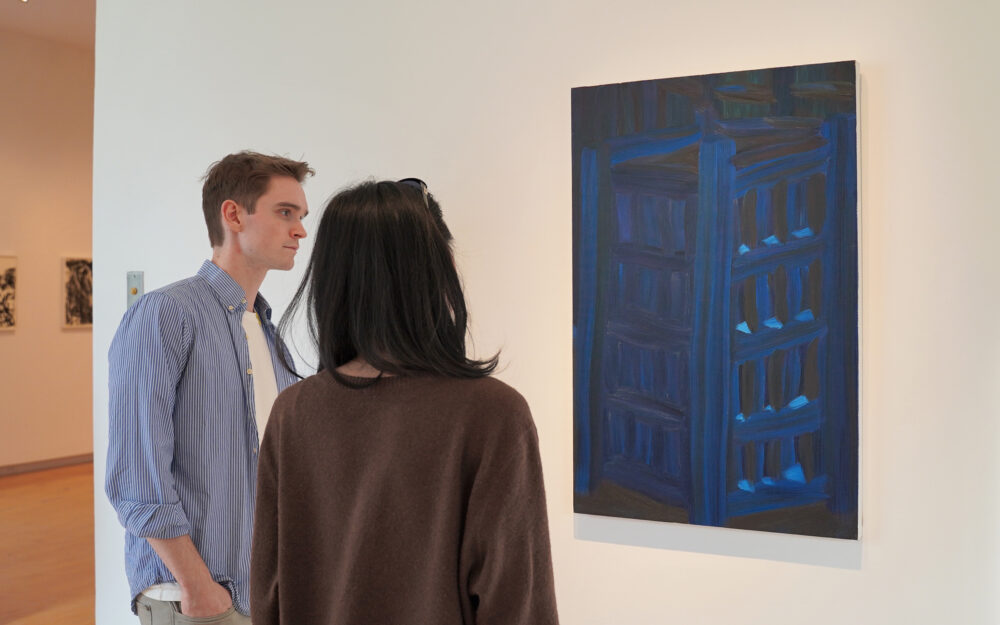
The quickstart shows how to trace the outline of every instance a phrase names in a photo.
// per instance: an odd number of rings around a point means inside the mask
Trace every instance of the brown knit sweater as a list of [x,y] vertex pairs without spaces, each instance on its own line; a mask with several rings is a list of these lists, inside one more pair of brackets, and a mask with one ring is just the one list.
[[452,625],[549,625],[557,622],[544,489],[535,428],[527,403],[515,390],[494,378],[454,379],[430,376],[388,377],[365,389],[346,388],[326,373],[319,373],[286,389],[276,400],[261,448],[251,570],[251,604],[253,625]]

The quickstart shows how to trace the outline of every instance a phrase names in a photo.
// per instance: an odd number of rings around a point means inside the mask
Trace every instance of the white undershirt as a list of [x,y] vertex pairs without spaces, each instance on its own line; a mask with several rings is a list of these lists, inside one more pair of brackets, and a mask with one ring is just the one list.
[[141,594],[151,599],[159,601],[163,601],[180,602],[182,599],[181,588],[178,583],[168,582],[153,585],[143,590]]
[[258,441],[262,438],[269,415],[278,393],[275,375],[269,347],[259,318],[255,312],[245,311],[242,321],[247,340],[252,371],[252,379],[258,436]]
[[[259,317],[255,312],[245,311],[242,320],[248,346],[251,366],[258,440],[262,437],[272,407],[278,393],[275,375],[270,352]],[[177,602],[181,601],[181,587],[172,581],[153,585],[143,590],[142,594],[154,600]]]

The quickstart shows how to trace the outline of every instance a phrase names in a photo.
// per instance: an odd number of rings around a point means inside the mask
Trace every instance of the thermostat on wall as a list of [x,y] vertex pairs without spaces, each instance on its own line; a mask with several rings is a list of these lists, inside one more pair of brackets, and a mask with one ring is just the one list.
[[127,274],[127,307],[131,307],[137,299],[143,295],[144,289],[144,272],[140,271],[129,271]]

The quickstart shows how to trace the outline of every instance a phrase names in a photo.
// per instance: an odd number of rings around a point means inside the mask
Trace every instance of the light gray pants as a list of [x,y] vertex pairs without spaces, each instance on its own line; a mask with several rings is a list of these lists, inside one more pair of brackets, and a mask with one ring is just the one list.
[[227,611],[219,615],[210,617],[191,617],[181,614],[179,602],[161,601],[152,599],[141,594],[136,598],[136,607],[141,625],[251,625],[250,618],[237,612],[232,607]]

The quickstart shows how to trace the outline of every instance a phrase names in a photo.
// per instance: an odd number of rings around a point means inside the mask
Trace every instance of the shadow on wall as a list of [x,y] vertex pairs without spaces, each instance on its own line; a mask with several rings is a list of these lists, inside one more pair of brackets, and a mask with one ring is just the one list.
[[574,536],[578,539],[624,545],[767,560],[855,570],[860,570],[862,561],[862,541],[848,541],[836,539],[782,534],[759,531],[747,531],[707,526],[685,525],[577,514],[574,517]]

